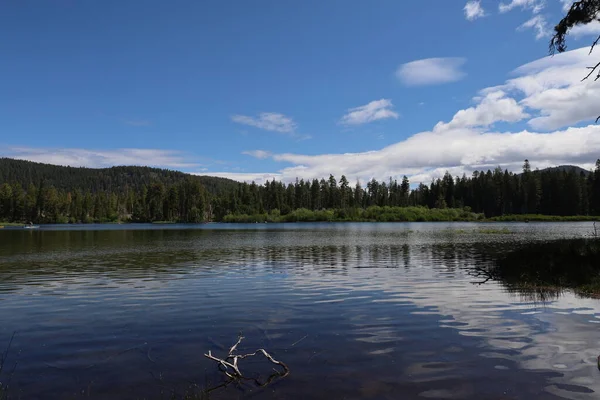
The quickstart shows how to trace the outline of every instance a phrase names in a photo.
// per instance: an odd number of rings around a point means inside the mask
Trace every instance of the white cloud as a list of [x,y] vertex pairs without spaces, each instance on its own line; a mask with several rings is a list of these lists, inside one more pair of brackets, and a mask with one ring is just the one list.
[[447,169],[456,175],[468,174],[477,169],[492,169],[499,165],[513,171],[520,170],[524,159],[528,158],[534,166],[540,168],[561,164],[577,164],[590,166],[600,151],[600,126],[590,126],[582,128],[571,128],[546,134],[527,131],[508,133],[470,129],[455,129],[432,132],[421,132],[403,141],[376,151],[340,154],[326,154],[314,156],[288,153],[273,155],[276,161],[294,164],[279,171],[283,180],[292,181],[297,177],[308,179],[326,177],[331,173],[337,176],[345,175],[352,180],[359,179],[365,181],[373,177],[385,180],[388,176],[398,177],[405,174],[414,182],[422,181],[427,182],[434,177],[441,177]]
[[517,122],[529,116],[524,109],[515,99],[507,97],[505,93],[500,90],[486,92],[484,97],[480,100],[479,104],[474,107],[458,111],[449,123],[438,123],[434,129],[441,130],[457,129],[471,127],[486,127],[500,121],[507,122]]
[[189,157],[179,151],[155,149],[146,149],[128,148],[109,150],[96,150],[72,148],[49,148],[9,147],[0,150],[0,156],[51,164],[76,167],[104,168],[119,165],[153,166],[167,168],[191,168],[200,164],[189,161]]
[[400,115],[392,110],[393,105],[390,99],[379,99],[371,102],[365,105],[346,110],[349,111],[341,118],[340,123],[344,125],[359,125],[379,120],[391,118],[397,119]]
[[[284,181],[292,181],[297,177],[308,179],[326,177],[331,173],[337,176],[344,174],[351,180],[386,179],[390,176],[398,177],[405,174],[414,182],[427,182],[433,177],[440,177],[448,170],[454,175],[470,174],[473,170],[492,169],[497,166],[519,172],[525,157],[536,167],[542,168],[562,164],[576,164],[589,170],[600,155],[600,125],[572,127],[573,125],[592,120],[600,113],[600,85],[590,81],[580,82],[589,61],[589,47],[553,56],[547,57],[522,66],[515,71],[515,77],[498,86],[483,89],[474,100],[475,106],[457,111],[449,122],[440,122],[430,131],[420,132],[404,140],[381,149],[356,153],[309,155],[291,153],[273,154],[272,159],[289,165],[278,172]],[[511,129],[496,130],[491,128],[495,122],[514,123],[527,122],[532,129]]]
[[517,30],[521,31],[530,29],[534,31],[536,39],[540,39],[549,35],[550,31],[548,28],[548,24],[545,16],[541,14],[546,5],[546,0],[512,0],[507,3],[500,3],[498,8],[499,8],[500,13],[506,13],[516,8],[531,11],[532,15],[530,19],[518,26]]
[[519,103],[538,113],[528,122],[532,128],[551,130],[587,121],[593,121],[600,112],[600,85],[591,78],[582,82],[582,78],[588,73],[586,67],[595,62],[593,58],[589,56],[589,47],[586,47],[535,61],[518,68],[515,72],[520,76],[510,80],[503,86],[503,90],[524,95]]
[[468,1],[464,7],[465,18],[470,21],[480,18],[485,16],[485,12],[481,4],[481,0],[472,0]]
[[[600,84],[591,79],[581,82],[581,78],[586,74],[586,66],[594,63],[595,58],[588,55],[589,46],[528,63],[516,69],[512,78],[497,86],[485,88],[478,93],[472,106],[456,112],[449,121],[436,124],[432,129],[417,133],[397,143],[378,149],[356,153],[311,155],[291,153],[271,153],[262,149],[245,153],[259,158],[270,158],[283,164],[281,171],[258,173],[221,172],[205,172],[201,174],[222,176],[237,180],[263,182],[274,178],[293,182],[296,177],[307,179],[327,177],[331,173],[338,177],[344,174],[349,180],[374,178],[386,180],[390,176],[398,177],[406,174],[414,183],[442,176],[446,170],[455,175],[498,166],[514,171],[520,170],[524,159],[528,158],[534,167],[542,168],[562,164],[576,164],[589,170],[600,155],[600,125],[582,125],[594,120],[600,112]],[[1,147],[0,155],[66,165],[104,166],[130,164],[149,164],[173,168],[192,168],[189,159],[179,152],[151,149],[125,149],[109,150],[13,148]]]
[[527,21],[518,27],[517,30],[522,30],[533,29],[536,34],[535,36],[538,40],[543,38],[549,36],[550,32],[547,26],[547,21],[543,16],[538,14],[539,15],[535,15]]
[[396,76],[406,85],[429,85],[440,84],[458,81],[467,75],[460,69],[466,61],[465,58],[453,57],[451,58],[433,58],[418,60],[403,64],[396,70]]
[[574,0],[560,0],[563,5],[562,10],[563,8],[563,12],[568,12],[571,7],[571,6],[574,2]]
[[534,5],[534,7],[532,9],[533,14],[537,14],[541,12],[544,8],[545,6],[545,2],[541,1],[538,4]]
[[268,181],[276,180],[277,181],[282,179],[281,174],[275,173],[253,173],[231,172],[202,172],[200,173],[194,173],[194,175],[219,177],[231,179],[240,182],[245,182],[249,183],[254,182],[259,185],[261,185]]
[[297,125],[292,118],[285,116],[284,114],[268,112],[263,112],[258,115],[258,117],[254,117],[242,115],[234,115],[231,117],[232,121],[237,123],[256,127],[260,129],[282,133],[290,134],[294,134],[297,127]]
[[264,159],[269,158],[272,154],[271,152],[262,150],[249,150],[251,151],[246,151],[242,152],[242,154],[249,155],[256,158],[260,159]]
[[532,9],[534,13],[539,13],[546,3],[542,0],[513,0],[509,3],[499,3],[499,12],[504,13],[510,11],[515,8]]
[[600,22],[596,20],[584,25],[577,25],[572,28],[569,32],[569,36],[572,37],[577,38],[590,35],[600,35]]

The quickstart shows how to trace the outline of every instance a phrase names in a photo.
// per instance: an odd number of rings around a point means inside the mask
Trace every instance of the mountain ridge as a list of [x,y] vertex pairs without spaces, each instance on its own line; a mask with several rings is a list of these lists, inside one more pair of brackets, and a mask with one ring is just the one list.
[[102,168],[76,167],[66,166],[9,158],[0,158],[0,183],[18,183],[25,188],[30,184],[38,185],[42,182],[62,190],[72,191],[78,189],[85,188],[94,192],[122,190],[128,188],[138,191],[143,186],[158,182],[168,185],[188,179],[197,180],[210,194],[218,194],[237,186],[238,182],[225,178],[211,176],[195,175],[179,171],[145,166],[117,166]]

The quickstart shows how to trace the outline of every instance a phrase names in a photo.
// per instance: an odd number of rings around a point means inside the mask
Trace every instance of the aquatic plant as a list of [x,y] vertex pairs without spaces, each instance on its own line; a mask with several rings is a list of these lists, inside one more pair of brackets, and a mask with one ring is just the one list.
[[585,238],[583,239],[562,240],[540,243],[529,244],[497,258],[493,267],[485,269],[477,268],[474,274],[486,280],[499,280],[510,288],[562,288],[571,289],[580,295],[589,296],[600,296],[600,241],[595,238]]
[[478,230],[478,233],[483,234],[508,234],[512,233],[507,227],[499,229],[497,228],[483,228]]

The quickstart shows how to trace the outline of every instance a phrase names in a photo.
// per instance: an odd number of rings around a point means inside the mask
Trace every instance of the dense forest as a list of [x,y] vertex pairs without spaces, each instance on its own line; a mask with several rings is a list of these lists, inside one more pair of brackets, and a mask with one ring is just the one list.
[[121,166],[101,169],[78,167],[67,167],[6,158],[0,158],[0,183],[20,183],[23,188],[32,183],[37,186],[41,181],[47,186],[52,186],[60,191],[72,192],[78,189],[85,191],[89,190],[93,193],[100,192],[125,192],[130,189],[139,193],[143,188],[155,183],[161,183],[167,187],[187,179],[197,180],[210,194],[217,194],[222,191],[232,189],[237,186],[237,182],[229,179],[206,176],[196,176],[177,171],[146,167]]
[[64,167],[9,159],[0,159],[0,221],[22,223],[133,222],[171,221],[176,222],[243,221],[368,220],[392,221],[411,220],[469,220],[516,215],[542,214],[552,216],[600,216],[600,159],[592,172],[569,166],[534,171],[526,160],[521,173],[516,174],[500,169],[473,172],[472,176],[453,177],[448,173],[427,185],[422,183],[412,189],[407,176],[400,180],[378,181],[374,179],[363,185],[359,182],[352,184],[344,176],[310,181],[300,180],[287,184],[275,181],[267,182],[263,185],[240,183],[220,178],[194,176],[180,172],[144,167],[117,167],[102,169]]

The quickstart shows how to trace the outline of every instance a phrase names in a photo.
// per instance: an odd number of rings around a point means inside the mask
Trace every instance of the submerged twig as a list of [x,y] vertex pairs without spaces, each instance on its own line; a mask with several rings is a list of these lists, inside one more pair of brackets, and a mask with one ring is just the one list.
[[308,337],[308,335],[305,335],[305,336],[293,343],[290,347],[294,347],[294,346],[302,341]]
[[309,364],[312,360],[312,359],[324,353],[327,350],[322,350],[322,351],[315,353],[309,357],[308,362]]
[[[7,390],[13,375],[16,369],[18,362],[15,362],[14,366],[8,374],[8,378],[6,379],[5,383],[0,382],[0,400],[3,400],[7,398]],[[16,333],[14,331],[4,352],[0,354],[0,374],[2,374],[13,342]]]
[[486,268],[477,266],[469,271],[468,270],[468,274],[477,278],[486,278],[482,281],[474,282],[472,282],[472,284],[481,285],[486,283],[491,280],[494,280],[498,277],[492,271]]
[[[253,380],[260,386],[264,386],[270,383],[275,378],[279,376],[284,377],[289,374],[289,369],[286,364],[273,358],[266,350],[261,348],[249,354],[236,354],[237,347],[238,347],[244,338],[241,334],[236,343],[230,348],[227,356],[223,359],[214,356],[210,350],[204,354],[205,357],[218,363],[220,369],[230,380]],[[247,378],[242,373],[239,368],[238,361],[261,353],[269,361],[283,368],[283,371],[276,371],[276,373],[270,376],[268,380],[264,383],[260,383],[257,379]]]
[[9,352],[13,342],[16,332],[13,332],[10,339],[6,349],[0,356],[0,373],[3,371],[4,365],[8,357]]

